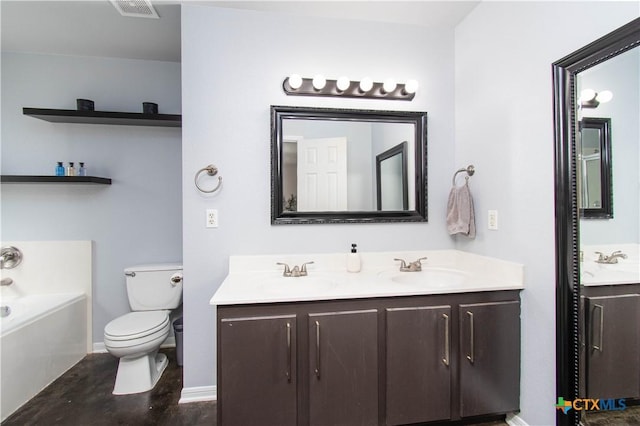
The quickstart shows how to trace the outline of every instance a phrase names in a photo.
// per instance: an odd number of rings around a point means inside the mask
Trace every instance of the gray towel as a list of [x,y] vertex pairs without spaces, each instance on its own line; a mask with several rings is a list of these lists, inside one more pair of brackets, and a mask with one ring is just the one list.
[[457,234],[462,234],[470,238],[475,238],[476,232],[473,202],[467,181],[463,186],[459,187],[453,186],[450,192],[447,207],[447,215],[446,217],[447,229],[450,235]]

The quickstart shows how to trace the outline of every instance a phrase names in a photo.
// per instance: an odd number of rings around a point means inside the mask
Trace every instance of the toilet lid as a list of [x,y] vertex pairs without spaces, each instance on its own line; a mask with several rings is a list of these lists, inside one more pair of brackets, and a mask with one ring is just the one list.
[[128,340],[143,337],[154,333],[167,327],[169,321],[169,317],[167,311],[145,311],[141,312],[131,312],[115,319],[108,323],[105,327],[104,335],[113,340]]

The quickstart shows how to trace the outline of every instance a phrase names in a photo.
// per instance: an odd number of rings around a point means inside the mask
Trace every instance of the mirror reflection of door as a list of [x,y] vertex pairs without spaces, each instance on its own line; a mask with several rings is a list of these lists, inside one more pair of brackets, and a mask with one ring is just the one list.
[[407,142],[405,141],[376,156],[376,177],[377,199],[377,210],[382,211],[394,211],[405,210],[408,208],[407,171]]
[[333,138],[324,138],[310,139],[302,138],[297,141],[297,166],[296,177],[297,211],[347,211],[347,137],[335,137]]

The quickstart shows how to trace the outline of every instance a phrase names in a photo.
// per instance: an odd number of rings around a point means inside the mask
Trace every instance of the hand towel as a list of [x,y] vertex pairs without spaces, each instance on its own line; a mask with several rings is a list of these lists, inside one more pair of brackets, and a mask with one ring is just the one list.
[[447,207],[447,214],[446,219],[447,229],[450,235],[457,234],[461,234],[474,239],[476,234],[475,219],[473,201],[467,181],[463,186],[459,187],[453,186],[450,192]]

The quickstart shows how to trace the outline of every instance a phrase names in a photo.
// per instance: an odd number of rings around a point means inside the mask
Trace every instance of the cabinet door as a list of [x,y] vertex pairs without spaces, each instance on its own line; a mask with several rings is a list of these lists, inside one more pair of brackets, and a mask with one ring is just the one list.
[[464,417],[488,414],[508,413],[519,409],[520,374],[520,301],[509,301],[474,304],[461,304],[459,308],[460,336],[460,416]]
[[309,314],[309,422],[310,426],[333,426],[342,425],[355,426],[359,425],[368,426],[378,424],[378,337],[377,310],[367,310]]
[[451,306],[434,306],[387,309],[386,334],[387,351],[386,362],[386,411],[387,425],[398,425],[449,419],[451,402],[450,398],[451,324]]
[[585,348],[587,356],[587,397],[600,399],[640,397],[640,367],[639,363],[640,343],[640,295],[636,294],[626,295],[595,297],[586,297],[586,312],[587,329],[586,331],[587,347]]
[[219,349],[221,370],[218,380],[218,410],[221,410],[221,426],[276,426],[295,425],[297,421],[296,356],[296,315],[277,316],[221,319],[221,336]]

